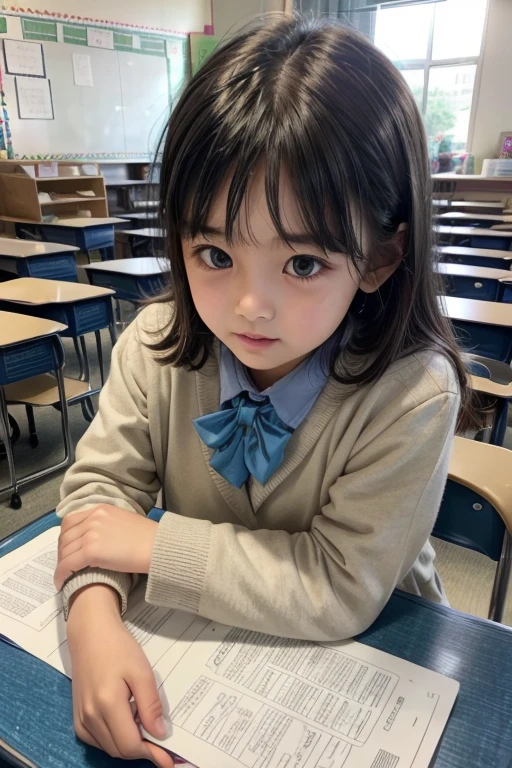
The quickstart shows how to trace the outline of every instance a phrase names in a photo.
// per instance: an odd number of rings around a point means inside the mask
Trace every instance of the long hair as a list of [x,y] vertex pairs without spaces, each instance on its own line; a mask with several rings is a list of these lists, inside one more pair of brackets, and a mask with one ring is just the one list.
[[[154,300],[175,303],[173,318],[160,341],[152,345],[162,362],[199,370],[211,353],[213,336],[196,312],[186,276],[181,243],[182,233],[197,237],[204,229],[213,202],[223,182],[229,181],[225,228],[227,240],[234,239],[253,172],[264,167],[266,201],[277,233],[286,242],[287,235],[279,204],[280,171],[286,171],[297,201],[304,229],[314,243],[327,251],[347,253],[358,271],[400,258],[394,237],[401,222],[407,223],[401,265],[376,293],[367,295],[363,308],[359,291],[335,335],[329,373],[340,383],[364,384],[377,380],[395,360],[415,351],[430,349],[443,353],[452,363],[459,381],[464,414],[470,412],[466,373],[450,323],[443,316],[437,301],[440,291],[434,267],[431,198],[431,177],[424,126],[414,99],[401,74],[385,56],[358,32],[333,20],[314,21],[287,16],[244,30],[216,50],[186,87],[169,120],[162,152],[160,216],[166,233],[173,284]],[[363,254],[359,229],[363,220],[370,240]]]

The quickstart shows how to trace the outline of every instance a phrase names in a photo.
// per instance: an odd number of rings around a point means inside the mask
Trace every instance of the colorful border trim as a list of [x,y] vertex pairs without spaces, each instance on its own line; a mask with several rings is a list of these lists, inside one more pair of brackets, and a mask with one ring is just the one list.
[[112,153],[65,153],[45,154],[23,155],[16,155],[16,160],[20,160],[47,161],[51,160],[58,161],[96,161],[121,160],[131,160],[145,162],[151,162],[151,156],[147,153],[129,153]]
[[103,20],[57,12],[33,10],[29,8],[26,9],[15,6],[1,5],[1,12],[8,15],[20,15],[38,19],[69,22],[73,23],[112,28],[117,30],[122,29],[137,31],[143,30],[148,33],[166,36],[176,36],[186,38],[189,33],[162,28],[158,28],[142,25],[136,25],[123,22],[118,22],[111,20]]

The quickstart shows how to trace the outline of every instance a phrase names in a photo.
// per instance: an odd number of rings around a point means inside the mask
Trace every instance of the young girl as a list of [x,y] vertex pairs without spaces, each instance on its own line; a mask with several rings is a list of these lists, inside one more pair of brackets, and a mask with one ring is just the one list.
[[[121,621],[135,574],[147,574],[147,603],[186,610],[223,623],[277,635],[324,641],[356,636],[374,622],[396,586],[439,602],[445,600],[428,540],[442,497],[459,406],[467,397],[465,374],[451,330],[438,309],[432,264],[430,176],[424,131],[415,102],[399,71],[361,35],[338,24],[285,18],[240,34],[218,50],[189,84],[170,118],[162,160],[161,211],[168,235],[172,288],[138,315],[114,348],[110,377],[101,394],[99,412],[78,447],[76,464],[67,472],[58,511],[63,518],[56,583],[63,591],[72,664],[75,725],[79,737],[119,757],[148,757],[164,768],[171,766],[169,754],[141,739],[128,702],[133,694],[144,726],[156,736],[163,735],[162,709],[149,663]],[[158,524],[145,517],[159,495],[166,512]]]

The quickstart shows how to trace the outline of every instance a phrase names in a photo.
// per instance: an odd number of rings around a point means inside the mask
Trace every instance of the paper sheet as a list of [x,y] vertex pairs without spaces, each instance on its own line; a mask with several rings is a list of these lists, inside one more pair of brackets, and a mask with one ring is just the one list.
[[7,74],[28,76],[45,77],[45,68],[42,44],[18,40],[4,39],[4,50]]
[[[171,719],[170,737],[158,743],[204,768],[427,768],[440,738],[457,695],[458,682],[356,642],[313,643],[273,637],[217,624],[186,613],[149,605],[144,600],[144,584],[140,585],[131,597],[125,624],[142,646],[155,672],[164,706]],[[55,594],[52,579],[57,553],[58,528],[53,528],[0,560],[0,633],[69,676],[70,668],[60,596]]]
[[53,120],[54,116],[51,92],[50,81],[46,79],[33,77],[15,77],[15,87],[18,103],[18,113],[20,119],[34,119]]
[[90,55],[76,54],[72,54],[73,69],[74,77],[74,84],[77,86],[86,86],[91,87],[94,85],[91,64],[91,59]]
[[109,49],[114,49],[114,42],[113,31],[100,29],[93,27],[87,27],[87,45],[90,47],[97,47]]

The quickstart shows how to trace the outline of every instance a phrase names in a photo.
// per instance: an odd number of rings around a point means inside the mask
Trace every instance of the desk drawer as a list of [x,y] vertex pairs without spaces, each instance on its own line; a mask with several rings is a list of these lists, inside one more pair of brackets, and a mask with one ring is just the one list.
[[74,256],[71,256],[67,255],[57,255],[49,257],[36,257],[23,260],[23,264],[20,265],[19,274],[22,276],[77,282],[78,281],[76,263]]
[[485,279],[477,279],[469,277],[456,275],[445,275],[445,290],[447,295],[470,299],[490,301],[497,301],[500,293],[500,284],[498,280]]
[[461,264],[500,269],[508,271],[510,270],[511,261],[507,259],[503,259],[498,256],[495,258],[491,257],[473,256],[459,256],[448,254],[442,254],[441,261],[448,263]]
[[506,250],[510,249],[511,238],[506,238],[472,235],[470,239],[470,247],[496,250],[494,249]]
[[6,385],[54,370],[55,366],[54,345],[53,337],[46,337],[5,348],[0,350],[0,385]]
[[466,350],[481,356],[489,358],[510,364],[512,357],[512,328],[466,322],[453,319],[452,323],[460,345]]
[[88,301],[81,302],[73,307],[69,317],[70,322],[68,331],[69,335],[75,336],[79,336],[87,333],[105,328],[112,322],[112,312],[111,297],[108,296],[103,299],[95,299]]

